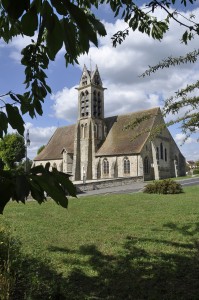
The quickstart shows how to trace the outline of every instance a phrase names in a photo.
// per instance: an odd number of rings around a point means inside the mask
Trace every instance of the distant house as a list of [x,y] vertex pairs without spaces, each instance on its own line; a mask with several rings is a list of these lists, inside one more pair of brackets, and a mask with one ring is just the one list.
[[196,162],[191,160],[190,160],[186,162],[187,164],[187,166],[189,170],[190,171],[195,170],[193,169],[197,168]]
[[[44,165],[49,162],[51,167],[72,175],[72,181],[80,181],[84,178],[91,180],[132,177],[136,177],[143,176],[144,180],[158,179],[185,175],[185,159],[172,137],[169,131],[166,127],[151,140],[150,135],[150,131],[158,125],[165,124],[160,110],[158,107],[147,110],[104,118],[104,89],[97,66],[94,72],[88,71],[85,65],[84,67],[78,89],[78,119],[76,124],[57,129],[42,152],[34,158],[34,165]],[[133,130],[124,130],[124,126],[135,119],[150,115],[150,118],[147,118]],[[134,134],[142,134],[133,140]]]

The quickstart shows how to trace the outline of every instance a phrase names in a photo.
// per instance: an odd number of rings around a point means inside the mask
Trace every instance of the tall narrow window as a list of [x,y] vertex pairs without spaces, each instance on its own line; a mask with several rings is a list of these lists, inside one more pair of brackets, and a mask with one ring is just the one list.
[[165,160],[167,163],[167,150],[166,147],[164,153],[165,151]]
[[126,158],[125,156],[124,161],[124,174],[130,174],[130,161],[127,156]]
[[84,126],[84,137],[87,137],[87,122]]
[[159,147],[157,147],[156,150],[156,159],[159,160]]
[[109,163],[107,159],[105,158],[103,161],[103,171],[104,175],[108,175],[109,173]]
[[160,159],[163,159],[163,145],[161,141],[160,146]]
[[104,129],[104,137],[108,136],[107,135],[107,128],[105,124]]
[[148,157],[145,157],[144,160],[144,172],[145,174],[149,174],[150,172],[149,161]]
[[97,124],[94,124],[94,137],[97,138],[98,131],[98,127]]
[[81,128],[81,138],[82,138],[86,137],[83,135],[85,134],[84,129],[84,125],[82,123]]
[[101,139],[102,139],[102,126],[103,125],[99,124],[98,131],[98,138]]

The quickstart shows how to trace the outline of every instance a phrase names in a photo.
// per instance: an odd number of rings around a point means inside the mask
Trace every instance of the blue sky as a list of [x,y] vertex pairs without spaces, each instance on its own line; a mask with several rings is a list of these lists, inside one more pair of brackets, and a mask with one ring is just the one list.
[[[108,34],[105,38],[100,38],[100,44],[98,48],[91,47],[89,54],[79,57],[79,65],[65,67],[64,57],[64,52],[62,49],[58,54],[55,61],[51,63],[47,72],[48,78],[48,84],[52,87],[53,94],[47,96],[45,103],[43,107],[44,112],[42,117],[38,116],[34,120],[25,115],[26,127],[30,132],[31,145],[28,150],[28,156],[32,159],[36,154],[37,149],[42,145],[47,143],[48,140],[58,126],[64,126],[76,122],[77,114],[77,92],[75,88],[78,84],[80,79],[82,67],[85,63],[90,69],[90,62],[93,69],[97,63],[104,85],[107,89],[105,92],[105,116],[121,114],[157,106],[162,106],[163,100],[174,94],[174,92],[199,78],[199,63],[193,64],[182,65],[176,68],[162,70],[151,76],[143,79],[138,76],[144,72],[149,65],[154,65],[163,59],[171,55],[175,56],[184,54],[198,48],[198,36],[186,46],[181,44],[179,40],[184,29],[173,23],[170,30],[166,35],[162,42],[155,41],[138,32],[131,33],[124,43],[116,48],[113,48],[111,42],[111,36],[119,30],[123,30],[126,26],[121,20],[114,20],[112,15],[106,6],[100,10],[99,15],[104,21]],[[16,93],[23,93],[24,69],[20,64],[20,51],[28,42],[27,38],[18,37],[13,39],[12,43],[7,45],[0,41],[0,94],[3,94],[11,90]],[[188,160],[199,160],[199,143],[197,143],[198,135],[194,135],[188,139],[186,143],[180,148],[182,152]],[[177,125],[169,128],[178,146],[180,145],[184,137]],[[193,5],[194,13],[199,18],[199,9],[197,5]],[[160,9],[157,13],[157,17],[163,17],[163,13]],[[189,17],[190,11],[186,13]]]

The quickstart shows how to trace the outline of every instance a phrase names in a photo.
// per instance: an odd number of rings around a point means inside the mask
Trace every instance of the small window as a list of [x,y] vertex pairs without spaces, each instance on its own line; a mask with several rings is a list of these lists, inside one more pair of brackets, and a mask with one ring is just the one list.
[[97,134],[98,128],[97,124],[94,124],[94,137],[97,138]]
[[106,138],[107,134],[107,128],[108,127],[104,126],[104,135]]
[[87,122],[84,126],[84,137],[87,137]]
[[145,157],[144,160],[144,172],[145,174],[149,174],[150,172],[149,160],[148,157]]
[[157,147],[156,150],[156,159],[159,160],[159,147]]
[[81,128],[81,137],[84,138],[84,125],[82,123]]
[[167,163],[167,150],[166,147],[164,153],[165,151],[165,160]]
[[163,155],[164,157],[163,152],[163,145],[161,141],[160,146],[160,159],[163,159]]
[[[98,138],[101,139],[102,137],[102,126],[103,125],[99,124],[98,131]],[[98,112],[98,117],[100,115]]]
[[124,161],[124,174],[130,174],[130,161],[127,156],[126,158],[125,156]]
[[104,175],[108,175],[109,173],[109,163],[107,159],[105,158],[103,162],[103,171]]

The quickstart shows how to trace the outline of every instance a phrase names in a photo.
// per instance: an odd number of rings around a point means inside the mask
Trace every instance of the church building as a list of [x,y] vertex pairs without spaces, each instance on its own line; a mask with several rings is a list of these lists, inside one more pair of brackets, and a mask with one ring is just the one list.
[[[104,87],[97,66],[93,72],[89,71],[84,65],[80,83],[77,89],[78,93],[78,119],[76,124],[59,128],[55,132],[43,150],[34,158],[34,165],[45,165],[49,162],[51,167],[63,172],[70,174],[73,181],[94,180],[92,181],[131,177],[134,178],[143,177],[144,180],[160,179],[185,175],[185,160],[168,129],[164,127],[157,133],[155,137],[151,138],[150,133],[155,128],[164,123],[160,108],[154,108],[142,111],[134,112],[123,115],[104,117]],[[140,118],[144,120],[134,129],[124,129],[124,126]]]

